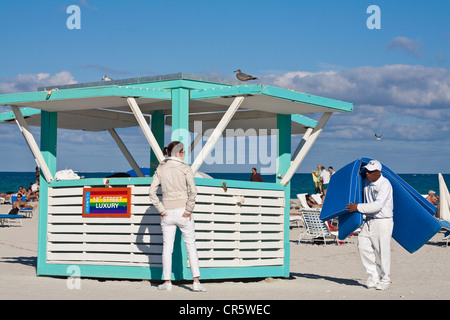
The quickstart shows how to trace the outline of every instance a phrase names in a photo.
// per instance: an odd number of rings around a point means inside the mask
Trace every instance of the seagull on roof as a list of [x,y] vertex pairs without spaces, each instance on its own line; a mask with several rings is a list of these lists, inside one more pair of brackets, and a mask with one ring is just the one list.
[[102,78],[102,81],[111,81],[113,80],[106,75],[105,74]]
[[52,89],[47,92],[46,99],[49,99],[53,91],[60,90],[58,88],[54,88]]
[[256,80],[257,78],[247,74],[243,73],[242,73],[240,69],[236,69],[238,70],[235,70],[237,79],[242,80],[240,81]]
[[375,134],[375,136],[376,140],[380,141],[382,136],[383,135],[379,135]]

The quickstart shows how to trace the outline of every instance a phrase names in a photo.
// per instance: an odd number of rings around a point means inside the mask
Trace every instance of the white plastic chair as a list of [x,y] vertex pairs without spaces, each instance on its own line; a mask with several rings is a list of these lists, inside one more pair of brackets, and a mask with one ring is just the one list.
[[442,220],[440,220],[441,227],[441,231],[442,229],[446,230],[446,234],[445,232],[443,240],[446,244],[446,247],[448,247],[448,243],[450,240],[450,221]]
[[22,215],[14,215],[0,214],[0,225],[3,226],[10,226],[8,227],[14,226],[18,226],[22,227],[22,218],[24,218],[24,216]]
[[299,227],[300,229],[301,213],[301,208],[297,209],[296,206],[296,205],[291,204],[290,207],[290,223],[295,223],[298,229]]
[[446,243],[446,247],[448,247],[448,243],[450,240],[450,232],[449,234],[445,233],[448,235],[444,236],[443,241],[447,242]]
[[309,238],[312,240],[319,238],[323,238],[324,244],[326,245],[327,238],[333,238],[333,241],[337,241],[338,233],[339,232],[331,231],[326,223],[320,219],[320,210],[318,211],[314,209],[305,209],[302,213],[302,217],[304,224],[306,230],[300,234],[298,242],[299,243],[305,238]]
[[321,194],[313,194],[311,195],[312,197],[319,205],[323,203],[322,202]]

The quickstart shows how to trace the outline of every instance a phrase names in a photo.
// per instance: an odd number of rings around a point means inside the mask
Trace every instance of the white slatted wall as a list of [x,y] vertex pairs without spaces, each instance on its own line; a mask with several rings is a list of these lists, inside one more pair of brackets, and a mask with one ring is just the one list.
[[[125,265],[161,267],[162,239],[159,214],[149,201],[149,186],[132,186],[132,213],[130,218],[82,218],[82,187],[61,187],[49,189],[48,213],[47,258],[48,263],[111,265]],[[198,192],[194,214],[196,230],[196,241],[201,267],[228,267],[282,265],[284,256],[283,242],[284,236],[284,191],[228,188],[227,193],[220,187],[197,186]]]
[[[283,265],[284,251],[283,247],[284,231],[284,191],[228,188],[226,193],[221,187],[198,187],[198,194],[195,209],[196,240],[200,263],[200,267],[231,267],[254,266]],[[240,206],[235,203],[243,198],[244,202]]]

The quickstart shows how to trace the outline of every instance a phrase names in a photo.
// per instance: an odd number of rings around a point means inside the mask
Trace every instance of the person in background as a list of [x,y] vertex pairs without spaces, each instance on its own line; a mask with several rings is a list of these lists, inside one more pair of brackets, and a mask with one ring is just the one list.
[[10,192],[2,193],[0,193],[0,197],[6,200],[4,201],[6,202],[10,202],[11,200],[11,195],[12,195],[15,193],[11,191]]
[[[193,291],[198,291],[202,292],[207,291],[199,281],[200,274],[198,256],[195,241],[195,230],[192,212],[194,208],[197,191],[192,170],[190,166],[183,161],[185,154],[184,146],[181,142],[173,141],[168,146],[163,148],[163,153],[169,157],[160,163],[154,174],[149,193],[151,202],[161,214],[161,225],[163,237],[163,252],[162,256],[163,270],[163,277],[164,283],[158,286],[158,290],[171,290],[172,256],[176,231],[178,226],[181,230],[188,253],[190,266],[193,279]],[[156,193],[159,185],[161,185],[162,197],[161,203]]]
[[263,180],[260,174],[258,173],[256,168],[252,168],[252,174],[250,178],[250,181],[261,182],[263,182]]
[[37,205],[32,206],[27,203],[27,202],[22,200],[22,195],[20,194],[17,195],[17,200],[12,204],[12,208],[9,214],[19,214],[17,213],[21,210],[19,209],[36,209]]
[[32,192],[36,192],[39,191],[39,178],[38,176],[35,182],[31,187]]
[[436,218],[440,218],[439,209],[439,196],[435,196],[435,194],[436,192],[432,190],[429,190],[428,195],[426,198],[429,202],[433,204],[437,209],[435,216]]
[[23,186],[19,186],[19,188],[17,194],[18,196],[19,194],[25,197],[27,196],[27,191]]
[[322,193],[321,185],[320,180],[320,176],[322,172],[322,167],[321,165],[317,165],[317,170],[312,170],[311,172],[314,177],[315,193]]
[[330,174],[330,176],[334,175],[335,173],[335,172],[332,166],[330,166],[329,165],[328,170]]
[[310,194],[306,194],[305,197],[307,203],[310,208],[319,208],[321,207],[314,199]]
[[[358,247],[363,265],[369,275],[369,277],[366,283],[367,288],[375,288],[378,290],[388,290],[390,283],[391,242],[393,227],[393,191],[391,183],[381,173],[382,167],[381,163],[376,160],[372,160],[364,167],[366,170],[366,178],[364,181],[364,203],[357,204],[353,203],[348,204],[346,208],[349,212],[353,212],[357,211],[366,216],[365,220],[358,237]],[[379,264],[375,263],[377,255],[379,258]]]
[[322,194],[325,195],[326,195],[326,193],[330,179],[330,173],[326,170],[324,166],[321,166],[321,169],[322,171],[320,175],[320,180],[322,188]]

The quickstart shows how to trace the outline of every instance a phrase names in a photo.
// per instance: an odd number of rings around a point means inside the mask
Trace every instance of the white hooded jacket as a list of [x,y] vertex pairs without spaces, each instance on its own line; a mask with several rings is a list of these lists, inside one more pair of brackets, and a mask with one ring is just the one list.
[[[171,209],[185,207],[185,211],[191,213],[194,209],[197,192],[191,167],[177,157],[169,157],[161,162],[153,176],[149,194],[152,203],[162,215],[164,214],[166,209]],[[159,185],[161,185],[162,195],[162,203],[156,194],[157,189]]]

